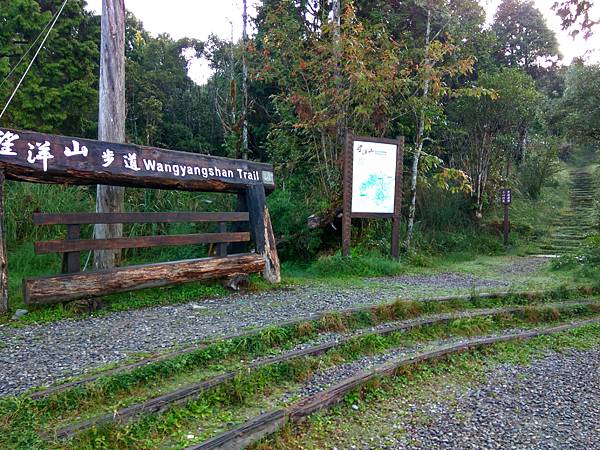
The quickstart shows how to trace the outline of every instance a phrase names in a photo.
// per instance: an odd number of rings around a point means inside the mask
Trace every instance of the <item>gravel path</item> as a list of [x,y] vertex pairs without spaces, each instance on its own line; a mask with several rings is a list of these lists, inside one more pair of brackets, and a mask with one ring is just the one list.
[[0,324],[0,396],[17,394],[33,387],[48,385],[67,378],[81,375],[108,364],[122,362],[136,354],[164,352],[205,339],[217,337],[313,315],[318,313],[392,301],[402,294],[402,285],[423,287],[435,280],[435,285],[450,289],[464,287],[485,289],[493,286],[502,287],[511,283],[486,280],[459,274],[442,274],[423,276],[406,276],[391,283],[374,287],[367,283],[367,287],[346,289],[313,286],[242,296],[234,296],[181,305],[150,308],[122,312],[100,317],[91,317],[80,320],[65,320],[53,323],[15,328]]
[[507,287],[511,285],[511,281],[486,279],[466,274],[448,272],[444,273],[425,275],[404,275],[391,277],[375,278],[368,279],[371,281],[381,283],[392,283],[401,287],[409,287],[426,286],[431,289],[445,289],[454,288],[469,289],[474,287],[479,288],[490,288]]
[[[494,370],[483,385],[457,393],[455,401],[436,401],[411,405],[409,417],[431,417],[426,427],[421,421],[398,421],[398,427],[404,429],[404,438],[398,438],[382,436],[381,445],[387,448],[422,448],[499,449],[503,448],[526,449],[576,449],[589,450],[600,449],[600,351],[571,351],[566,354],[553,353],[527,367],[512,365],[503,365]],[[375,448],[370,442],[364,448]]]

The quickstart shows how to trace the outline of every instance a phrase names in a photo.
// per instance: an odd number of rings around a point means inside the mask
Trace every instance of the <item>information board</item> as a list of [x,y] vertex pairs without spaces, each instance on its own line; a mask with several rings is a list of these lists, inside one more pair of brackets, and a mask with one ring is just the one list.
[[392,226],[391,253],[394,258],[399,258],[400,211],[402,193],[404,138],[391,139],[363,136],[358,136],[348,133],[346,137],[344,160],[344,165],[342,239],[342,256],[349,256],[351,243],[351,218],[370,219],[392,219]]
[[398,147],[397,143],[392,144],[355,140],[353,144],[353,165],[352,190],[352,202],[351,209],[352,213],[381,213],[394,214],[397,151]]

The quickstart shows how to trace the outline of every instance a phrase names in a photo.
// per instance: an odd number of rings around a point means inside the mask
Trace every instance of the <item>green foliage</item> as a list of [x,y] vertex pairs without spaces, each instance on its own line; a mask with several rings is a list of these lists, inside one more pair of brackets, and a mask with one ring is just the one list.
[[549,184],[553,178],[561,169],[558,158],[560,147],[557,139],[550,137],[543,138],[535,136],[528,145],[525,157],[518,170],[518,176],[521,192],[525,193],[533,200],[539,199],[543,188]]
[[549,112],[550,120],[563,134],[579,143],[600,143],[600,64],[586,65],[576,60],[568,69],[565,76],[565,88],[563,97],[552,103]]
[[579,251],[574,254],[560,256],[552,262],[553,268],[557,270],[570,270],[575,269],[580,275],[590,279],[597,280],[600,275],[600,234],[587,238],[584,244]]
[[534,75],[537,69],[550,61],[555,61],[559,55],[558,48],[558,43],[554,32],[549,29],[543,15],[534,5],[532,1],[524,0],[503,0],[496,12],[492,29],[496,35],[499,48],[497,55],[499,62],[511,67],[522,67],[529,73]]
[[[3,118],[3,125],[11,127],[87,137],[94,137],[96,124],[99,47],[99,18],[83,10],[84,0],[75,0],[68,2],[47,41]],[[0,80],[4,79],[62,5],[62,0],[37,1],[31,0],[4,0],[0,9]],[[20,66],[0,88],[0,105],[4,105],[34,54],[37,46],[24,59]]]

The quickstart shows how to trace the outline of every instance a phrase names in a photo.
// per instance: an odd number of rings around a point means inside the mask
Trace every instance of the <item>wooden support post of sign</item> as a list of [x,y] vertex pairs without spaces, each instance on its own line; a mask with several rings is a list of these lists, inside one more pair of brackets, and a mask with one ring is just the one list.
[[395,188],[394,211],[392,221],[392,242],[391,251],[393,259],[399,259],[400,247],[400,232],[401,212],[401,208],[403,188],[403,168],[404,146],[404,137],[398,137],[397,156]]
[[4,218],[4,190],[5,180],[4,171],[0,170],[0,313],[7,313],[9,305],[8,298],[8,281],[7,264],[8,262],[6,246],[6,238]]
[[[125,123],[126,119],[125,104],[125,14],[124,0],[102,0],[99,91],[98,140],[120,143],[125,141]],[[123,211],[124,197],[124,187],[111,185],[97,185],[96,212],[102,213],[107,212],[111,213]],[[96,269],[112,268],[120,259],[121,251],[108,251],[104,250],[94,252],[94,264]],[[122,224],[96,224],[95,229],[95,237],[101,239],[121,237],[123,229]]]
[[[228,243],[224,242],[222,242],[218,244],[217,250],[217,254],[219,257],[223,257],[227,256],[228,248]],[[219,233],[224,235],[227,231],[227,227],[225,222],[220,222],[219,225]]]
[[353,134],[347,133],[344,155],[343,195],[342,237],[342,256],[347,258],[350,254],[351,236],[351,218],[352,196],[353,155],[352,151],[353,139]]
[[[62,273],[73,273],[81,271],[80,252],[63,252],[62,269]],[[81,227],[79,224],[68,224],[67,227],[67,240],[76,240],[80,239],[80,235]]]
[[265,186],[257,184],[248,186],[246,190],[246,204],[248,208],[250,228],[256,247],[256,252],[264,257],[265,263],[265,267],[263,271],[263,275],[266,280],[272,283],[277,283],[281,281],[280,264],[276,248],[276,244],[266,200]]

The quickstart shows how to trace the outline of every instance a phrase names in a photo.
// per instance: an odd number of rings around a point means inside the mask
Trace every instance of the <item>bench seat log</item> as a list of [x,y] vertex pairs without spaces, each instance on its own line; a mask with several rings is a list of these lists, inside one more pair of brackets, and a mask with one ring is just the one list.
[[83,272],[53,276],[29,278],[23,280],[24,301],[27,305],[40,304],[51,304],[83,298],[103,296],[109,294],[142,289],[159,287],[228,276],[240,273],[259,273],[265,268],[265,259],[260,255],[251,253],[219,257],[204,258],[172,262],[140,265],[90,272]]
[[63,225],[112,224],[149,223],[182,223],[187,222],[191,223],[208,222],[246,222],[250,219],[248,212],[139,212],[132,212],[128,213],[33,213],[33,223],[36,225]]
[[57,240],[34,242],[34,248],[36,254],[76,252],[90,250],[108,250],[128,248],[145,248],[165,246],[175,246],[214,243],[245,242],[250,240],[250,233],[246,232],[241,232],[237,233],[217,233],[147,236],[104,239]]

